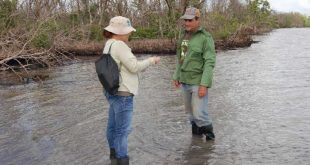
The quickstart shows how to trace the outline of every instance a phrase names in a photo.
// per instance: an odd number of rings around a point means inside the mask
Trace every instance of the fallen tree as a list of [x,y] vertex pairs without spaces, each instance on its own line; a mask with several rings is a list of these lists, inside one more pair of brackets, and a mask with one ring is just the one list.
[[61,42],[55,40],[55,45],[47,49],[41,48],[34,48],[31,44],[32,39],[36,35],[38,30],[27,31],[19,29],[14,29],[1,36],[0,43],[0,71],[11,71],[15,73],[19,77],[22,79],[21,72],[27,72],[31,69],[39,67],[48,67],[62,64],[66,61],[74,59],[68,54],[70,53],[66,53],[62,46]]

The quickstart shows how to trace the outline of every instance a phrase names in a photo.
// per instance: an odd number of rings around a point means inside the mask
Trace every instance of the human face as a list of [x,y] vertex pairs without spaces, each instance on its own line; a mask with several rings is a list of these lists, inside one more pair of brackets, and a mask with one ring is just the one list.
[[195,32],[198,28],[200,24],[200,21],[198,17],[198,19],[192,18],[194,19],[185,19],[183,20],[183,24],[186,30],[186,31],[191,32]]
[[131,35],[131,31],[130,33],[122,35],[114,35],[112,38],[126,42],[128,42],[129,36]]

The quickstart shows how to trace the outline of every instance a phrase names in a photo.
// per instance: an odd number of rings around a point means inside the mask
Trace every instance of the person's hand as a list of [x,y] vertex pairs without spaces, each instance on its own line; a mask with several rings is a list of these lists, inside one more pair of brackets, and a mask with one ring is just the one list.
[[173,80],[173,85],[177,88],[179,88],[181,85],[181,83],[177,80]]
[[199,98],[200,97],[204,97],[206,94],[207,96],[208,88],[204,86],[199,86],[198,93]]
[[156,56],[152,57],[156,65],[157,64],[160,62],[160,57]]

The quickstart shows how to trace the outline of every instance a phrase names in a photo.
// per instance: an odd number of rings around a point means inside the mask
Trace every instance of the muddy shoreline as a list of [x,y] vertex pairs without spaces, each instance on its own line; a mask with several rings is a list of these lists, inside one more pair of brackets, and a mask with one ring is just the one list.
[[[139,40],[131,40],[128,44],[134,54],[139,55],[147,54],[166,55],[175,55],[176,51],[176,39],[143,39]],[[239,48],[249,47],[252,44],[258,42],[253,40],[253,35],[260,35],[268,33],[274,29],[264,28],[242,28],[236,32],[236,33],[225,39],[219,39],[215,40],[215,47],[217,51],[224,50],[231,50]],[[104,41],[100,42],[68,42],[62,45],[62,47],[58,50],[68,55],[81,56],[97,56],[102,54],[102,50],[104,46]]]
[[[162,55],[160,54],[171,55],[175,55],[176,51],[176,39],[144,39],[142,40],[133,40],[128,43],[129,47],[131,47],[133,53],[138,55],[145,54],[155,54]],[[67,43],[60,49],[63,52],[76,56],[94,56],[101,55],[104,44],[104,40],[103,42],[93,42],[87,43],[83,42]],[[216,50],[230,50],[238,48],[249,47],[253,43],[255,43],[250,35],[245,36],[224,40],[215,40],[215,46]]]
[[[274,29],[266,28],[257,28],[243,27],[245,28],[240,28],[237,32],[233,34],[229,37],[225,39],[219,39],[215,40],[215,46],[216,50],[229,50],[238,48],[249,47],[253,43],[257,42],[252,39],[253,35],[260,35],[271,32]],[[176,39],[143,39],[139,40],[133,40],[128,43],[129,47],[132,49],[133,53],[138,55],[141,54],[159,54],[157,55],[163,54],[167,55],[168,54],[175,55],[176,51]],[[102,50],[104,45],[104,41],[102,42],[75,42],[65,43],[60,50],[69,54],[80,56],[84,56],[101,55]]]

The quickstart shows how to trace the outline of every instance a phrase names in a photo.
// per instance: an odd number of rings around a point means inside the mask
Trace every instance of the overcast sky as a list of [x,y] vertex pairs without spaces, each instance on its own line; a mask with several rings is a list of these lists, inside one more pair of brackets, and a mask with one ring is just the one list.
[[272,9],[281,12],[299,12],[306,15],[310,16],[310,0],[269,0],[270,4]]

